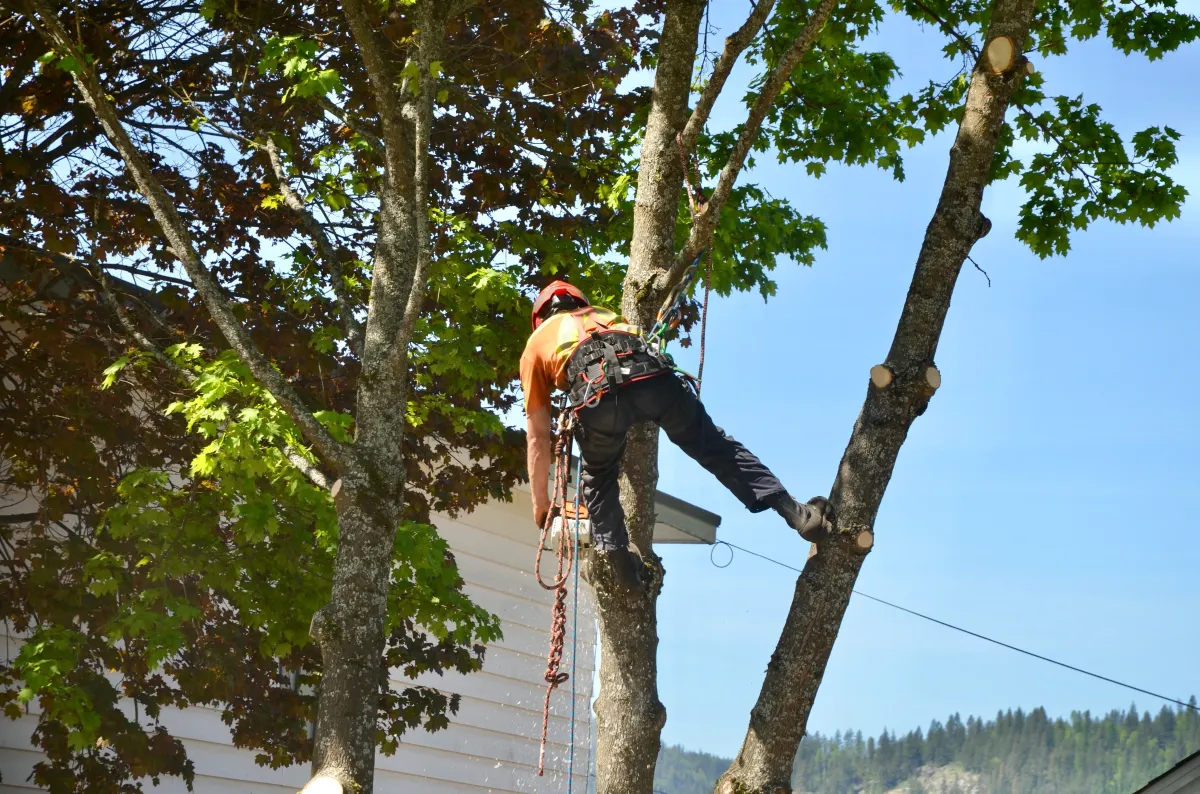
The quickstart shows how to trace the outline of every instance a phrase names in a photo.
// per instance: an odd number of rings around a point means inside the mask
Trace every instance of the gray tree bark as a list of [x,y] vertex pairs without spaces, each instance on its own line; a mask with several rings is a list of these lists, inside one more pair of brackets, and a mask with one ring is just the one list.
[[[949,168],[936,210],[927,229],[900,321],[884,365],[892,376],[886,386],[871,385],[840,464],[830,497],[839,519],[835,534],[808,560],[799,578],[785,626],[773,655],[740,752],[716,789],[723,794],[773,794],[790,791],[792,766],[859,570],[872,543],[875,519],[901,447],[914,420],[924,412],[941,379],[932,363],[958,275],[974,243],[988,232],[991,223],[979,212],[1004,116],[1023,72],[1024,59],[1019,57],[1006,73],[993,74],[984,55],[973,69],[962,121],[950,154]],[[1036,0],[996,0],[987,40],[1008,35],[1020,53],[1025,43]]]

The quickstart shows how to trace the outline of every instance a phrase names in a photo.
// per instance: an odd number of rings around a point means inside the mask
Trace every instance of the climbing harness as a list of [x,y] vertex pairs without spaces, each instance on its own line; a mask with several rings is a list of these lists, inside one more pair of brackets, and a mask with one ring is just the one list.
[[568,361],[567,372],[570,404],[573,410],[592,406],[607,392],[626,384],[645,379],[675,369],[673,361],[668,356],[649,344],[642,338],[629,333],[593,332],[590,338],[580,343]]

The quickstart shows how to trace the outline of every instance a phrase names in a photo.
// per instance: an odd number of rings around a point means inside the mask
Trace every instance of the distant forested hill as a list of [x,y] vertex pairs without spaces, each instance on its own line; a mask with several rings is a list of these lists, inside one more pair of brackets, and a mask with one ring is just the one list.
[[[1097,717],[1087,712],[1073,713],[1069,719],[1049,719],[1044,710],[1002,712],[991,720],[953,715],[944,724],[935,720],[926,732],[919,729],[902,736],[888,732],[864,739],[861,731],[840,732],[831,737],[814,734],[803,740],[792,779],[795,790],[804,794],[1070,794],[1129,794],[1187,755],[1200,749],[1200,715],[1192,698],[1193,709],[1162,709],[1155,717],[1132,708]],[[660,754],[655,789],[666,794],[711,794],[715,780],[729,766],[730,759],[668,746]]]

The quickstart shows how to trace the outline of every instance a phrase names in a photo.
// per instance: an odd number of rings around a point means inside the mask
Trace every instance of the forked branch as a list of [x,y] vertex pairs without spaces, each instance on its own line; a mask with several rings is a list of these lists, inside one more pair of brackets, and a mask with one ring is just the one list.
[[741,54],[747,48],[764,24],[774,4],[774,0],[757,0],[749,16],[742,26],[725,40],[724,48],[714,65],[713,72],[703,89],[695,107],[682,133],[682,142],[685,149],[689,151],[693,148],[700,131],[706,123],[715,102],[721,93],[728,77]]
[[664,293],[679,282],[695,258],[709,243],[720,216],[769,111],[801,60],[810,50],[838,0],[823,0],[812,13],[803,28],[767,78],[749,113],[727,162],[722,169],[712,194],[703,211],[697,215],[688,239],[677,255],[671,269],[657,286]]

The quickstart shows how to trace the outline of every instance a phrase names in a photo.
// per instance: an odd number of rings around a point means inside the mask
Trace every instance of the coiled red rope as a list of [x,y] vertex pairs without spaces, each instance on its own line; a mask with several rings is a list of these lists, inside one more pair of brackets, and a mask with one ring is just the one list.
[[574,549],[564,522],[556,543],[557,571],[552,583],[544,581],[541,571],[542,554],[555,518],[564,515],[568,487],[572,433],[572,414],[564,412],[556,438],[554,480],[552,503],[543,524],[535,560],[535,576],[541,588],[555,592],[550,634],[550,646],[544,680],[548,683],[545,694],[538,771],[538,775],[543,777],[551,695],[556,688],[570,679],[570,674],[560,671],[566,636],[567,583],[576,560]]

